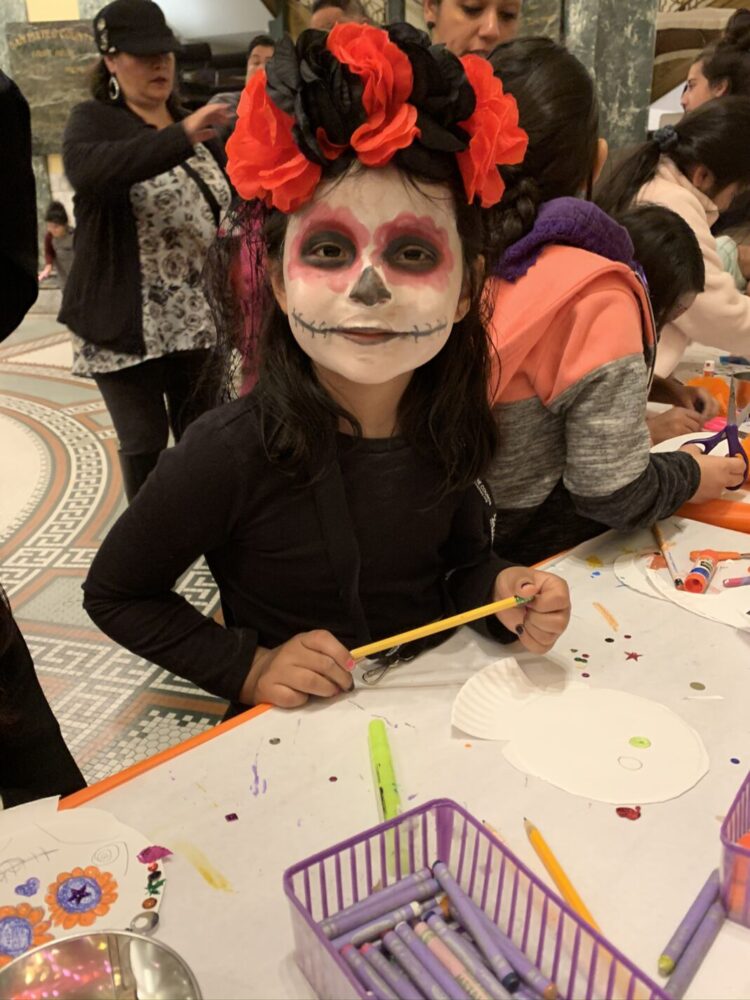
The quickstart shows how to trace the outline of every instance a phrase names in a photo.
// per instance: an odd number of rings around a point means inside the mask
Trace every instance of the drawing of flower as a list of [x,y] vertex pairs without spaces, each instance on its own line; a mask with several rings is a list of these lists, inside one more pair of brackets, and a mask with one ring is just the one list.
[[45,897],[54,925],[61,925],[67,930],[77,925],[90,926],[95,920],[108,912],[110,907],[118,899],[117,884],[110,872],[103,872],[95,866],[89,866],[84,869],[77,867],[70,872],[64,872],[59,874],[55,883],[51,884]]
[[53,935],[48,933],[50,926],[50,920],[43,920],[45,910],[41,907],[33,907],[27,903],[22,903],[17,906],[0,906],[0,969],[29,949],[53,940]]

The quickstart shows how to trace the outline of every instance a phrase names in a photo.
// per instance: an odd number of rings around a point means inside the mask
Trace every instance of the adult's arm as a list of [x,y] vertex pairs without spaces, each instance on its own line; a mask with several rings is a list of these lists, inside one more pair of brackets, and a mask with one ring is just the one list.
[[163,452],[157,466],[130,506],[112,528],[98,552],[84,585],[84,607],[100,630],[131,651],[218,696],[235,702],[248,674],[257,644],[257,633],[251,628],[227,628],[202,613],[172,589],[178,579],[199,557],[225,544],[230,536],[242,490],[236,471],[236,459],[224,442],[216,420],[209,414],[192,424],[178,445]]
[[105,199],[110,194],[118,194],[125,188],[163,173],[189,158],[194,151],[182,121],[158,130],[140,122],[125,109],[101,106],[94,100],[74,107],[67,124],[63,139],[63,159],[66,175],[78,194],[92,194]]
[[38,296],[37,261],[37,228],[35,183],[31,162],[31,143],[30,116],[28,104],[16,85],[0,69],[0,134],[2,138],[2,152],[0,156],[0,282],[2,301],[0,311],[0,342],[9,335],[19,324]]

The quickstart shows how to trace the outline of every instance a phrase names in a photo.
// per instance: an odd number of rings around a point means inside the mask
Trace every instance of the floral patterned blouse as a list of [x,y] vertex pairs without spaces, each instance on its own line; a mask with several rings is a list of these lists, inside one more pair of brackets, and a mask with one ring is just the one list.
[[[212,347],[216,340],[214,323],[201,284],[201,273],[207,252],[216,235],[217,226],[212,209],[198,183],[181,164],[130,188],[130,199],[137,227],[141,278],[143,337],[147,349],[144,356],[121,353],[97,346],[72,334],[74,356],[73,375],[87,376],[120,370],[171,353]],[[211,153],[203,144],[198,144],[186,165],[207,185],[223,212],[229,207],[231,196],[229,184]]]

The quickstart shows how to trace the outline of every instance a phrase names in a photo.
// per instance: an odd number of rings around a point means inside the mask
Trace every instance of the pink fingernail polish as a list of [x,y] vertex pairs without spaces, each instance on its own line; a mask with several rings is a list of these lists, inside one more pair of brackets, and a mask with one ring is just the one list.
[[352,658],[351,658],[347,661],[346,666],[346,668],[350,671],[354,669],[356,665],[356,661]]

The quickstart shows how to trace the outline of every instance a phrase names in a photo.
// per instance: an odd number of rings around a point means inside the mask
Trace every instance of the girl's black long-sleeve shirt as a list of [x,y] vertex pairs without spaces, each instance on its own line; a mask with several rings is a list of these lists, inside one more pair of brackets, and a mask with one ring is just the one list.
[[[267,458],[261,437],[257,402],[252,395],[212,411],[193,423],[177,446],[162,453],[159,464],[102,544],[84,584],[84,607],[98,626],[121,645],[220,697],[236,702],[258,645],[273,648],[301,632],[328,628],[348,649],[490,601],[497,572],[509,564],[492,553],[492,501],[480,485],[436,499],[440,470],[401,439],[375,440],[337,436],[337,461],[321,479],[303,486]],[[219,587],[226,627],[205,616],[172,589],[181,574],[203,554]],[[493,618],[483,625],[498,640],[514,638]]]

